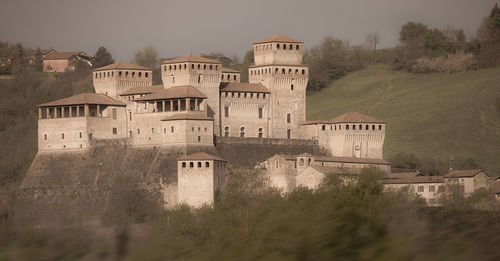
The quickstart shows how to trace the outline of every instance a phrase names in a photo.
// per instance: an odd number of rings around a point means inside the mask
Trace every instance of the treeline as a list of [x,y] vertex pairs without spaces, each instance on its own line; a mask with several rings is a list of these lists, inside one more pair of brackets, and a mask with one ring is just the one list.
[[[356,183],[343,184],[337,174],[329,174],[317,191],[300,188],[287,195],[267,186],[267,180],[262,172],[243,170],[232,170],[227,188],[219,194],[213,206],[194,209],[184,206],[154,214],[138,202],[136,194],[120,195],[108,208],[112,213],[107,212],[97,219],[103,224],[92,230],[82,224],[64,223],[64,230],[59,227],[34,230],[15,221],[23,210],[0,220],[0,257],[6,260],[271,260],[486,260],[499,260],[500,251],[497,246],[500,241],[500,214],[497,203],[489,191],[479,191],[467,198],[453,193],[443,199],[444,204],[440,207],[427,208],[424,201],[401,191],[384,192],[381,180],[383,173],[375,168],[367,168],[362,171]],[[62,212],[61,220],[67,220],[62,216],[74,214]]]
[[441,176],[449,173],[450,169],[457,170],[484,169],[481,165],[478,164],[474,158],[470,157],[465,158],[461,158],[441,159],[443,158],[428,156],[430,157],[418,157],[414,154],[410,153],[401,152],[389,159],[392,168],[411,169],[417,169],[422,172],[428,175],[433,176]]

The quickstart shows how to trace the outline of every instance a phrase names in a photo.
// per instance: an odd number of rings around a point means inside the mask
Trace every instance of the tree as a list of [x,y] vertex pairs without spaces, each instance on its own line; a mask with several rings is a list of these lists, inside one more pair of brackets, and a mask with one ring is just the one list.
[[39,47],[37,47],[36,52],[34,58],[34,70],[37,71],[41,72],[43,69],[43,64],[42,55],[41,51]]
[[437,29],[431,29],[433,30],[428,30],[425,34],[423,41],[424,47],[426,51],[427,56],[430,58],[434,58],[440,56],[445,55],[448,53],[450,49],[450,45],[447,40],[443,33]]
[[479,51],[477,55],[478,62],[481,67],[492,67],[500,64],[500,10],[496,4],[495,6],[491,11],[489,17],[485,18],[482,23],[478,30],[478,39]]
[[368,34],[365,40],[366,43],[370,52],[370,59],[372,63],[374,54],[376,51],[376,47],[380,40],[379,36],[377,33],[373,32],[369,34]]
[[114,59],[112,57],[111,53],[109,53],[105,47],[99,47],[99,48],[96,53],[94,59],[93,68],[98,68],[114,63]]
[[134,60],[136,64],[154,69],[155,68],[157,63],[158,63],[158,56],[157,52],[155,48],[151,46],[147,46],[142,50],[136,52]]

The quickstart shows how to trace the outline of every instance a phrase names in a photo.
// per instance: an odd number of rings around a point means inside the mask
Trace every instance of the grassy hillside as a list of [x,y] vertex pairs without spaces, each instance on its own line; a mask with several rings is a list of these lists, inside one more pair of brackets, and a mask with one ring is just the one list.
[[391,71],[389,67],[382,65],[373,65],[340,79],[327,88],[308,97],[307,118],[312,120],[317,119],[329,119],[345,112],[354,111],[367,114],[387,121],[386,141],[384,148],[384,158],[389,159],[399,152],[412,152],[420,158],[434,158],[446,163],[451,157],[458,161],[471,157],[493,175],[500,175],[500,114],[497,105],[500,94],[500,68],[486,69],[453,74],[442,73],[424,74],[413,74]]

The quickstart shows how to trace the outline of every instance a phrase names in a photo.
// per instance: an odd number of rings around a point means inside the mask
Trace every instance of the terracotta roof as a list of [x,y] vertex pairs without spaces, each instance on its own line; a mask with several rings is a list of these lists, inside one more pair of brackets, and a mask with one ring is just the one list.
[[111,70],[121,69],[138,70],[147,70],[151,71],[152,69],[148,67],[143,66],[129,63],[125,62],[117,62],[112,64],[111,64],[98,68],[94,69],[94,71]]
[[[281,64],[271,63],[267,63],[265,64],[261,64],[257,65],[255,64],[249,66],[249,68],[265,67],[269,66],[284,67],[295,67],[304,68],[308,68],[308,65],[300,64],[295,65],[287,64]],[[287,72],[288,74],[288,71]]]
[[222,72],[235,73],[240,73],[240,71],[233,69],[222,67]]
[[177,87],[173,87],[156,92],[154,92],[148,95],[135,99],[135,101],[143,101],[160,100],[178,98],[197,98],[206,99],[207,97],[201,92],[193,86],[179,86]]
[[266,87],[259,83],[247,83],[229,82],[225,82],[220,84],[221,90],[226,92],[230,91],[235,92],[247,92],[266,93],[270,93],[269,89],[266,88]]
[[387,161],[381,159],[369,158],[365,158],[345,157],[341,157],[321,156],[314,156],[314,160],[317,161],[333,162],[354,163],[375,164],[385,165],[389,165],[391,164]]
[[297,155],[297,157],[315,157],[315,156],[309,153],[304,153]]
[[208,160],[223,161],[227,161],[217,156],[212,155],[204,152],[198,152],[193,154],[192,154],[181,157],[178,159],[179,161],[186,160]]
[[164,86],[162,85],[154,85],[152,86],[144,86],[134,87],[126,91],[119,94],[121,96],[135,95],[144,94],[149,94],[160,91],[164,90]]
[[211,121],[215,120],[211,117],[207,116],[203,114],[197,113],[177,113],[170,116],[168,116],[162,119],[162,121],[184,120],[205,120]]
[[64,98],[49,102],[38,105],[38,107],[61,106],[73,105],[94,104],[105,105],[122,106],[126,106],[125,104],[101,93],[83,93],[73,96]]
[[415,176],[417,177],[412,177],[396,179],[385,179],[384,178],[383,183],[388,184],[409,184],[430,183],[443,183],[445,179],[441,176]]
[[82,55],[87,56],[87,54],[83,52],[51,52],[45,56],[44,60],[54,60],[65,59],[69,59],[74,56],[79,54]]
[[339,168],[335,167],[327,166],[323,166],[313,165],[309,167],[311,167],[316,170],[325,175],[327,174],[336,173],[339,171]]
[[495,181],[491,183],[490,188],[490,192],[496,194],[500,194],[500,181]]
[[385,123],[385,121],[379,120],[367,115],[355,112],[349,112],[342,115],[336,117],[329,120],[329,123]]
[[450,178],[467,177],[473,177],[481,172],[485,173],[483,172],[485,171],[478,169],[474,170],[454,170],[445,175],[446,178]]
[[208,63],[221,64],[221,62],[216,60],[211,59],[200,56],[190,54],[190,55],[183,56],[178,58],[167,60],[165,60],[161,63],[164,64],[174,63],[189,62]]
[[281,35],[276,35],[269,38],[255,42],[254,44],[268,43],[275,42],[295,43],[304,43],[302,42],[297,40]]

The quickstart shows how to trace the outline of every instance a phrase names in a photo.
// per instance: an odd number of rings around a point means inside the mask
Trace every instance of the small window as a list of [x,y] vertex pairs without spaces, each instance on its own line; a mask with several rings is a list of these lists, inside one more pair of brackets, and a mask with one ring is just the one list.
[[240,129],[240,137],[245,137],[245,129],[246,128],[242,127]]
[[382,125],[379,125],[378,128],[380,130],[382,130]]
[[350,125],[346,124],[346,130],[349,130],[349,126]]
[[258,111],[259,119],[262,119],[263,117],[263,108],[259,108]]
[[164,134],[166,134],[166,128],[164,128]]
[[201,136],[198,136],[198,142],[201,142]]
[[226,106],[224,108],[224,113],[225,117],[229,117],[229,108],[230,107]]
[[146,72],[145,75],[146,78],[148,78],[148,72]]
[[194,162],[190,162],[189,166],[191,167],[189,168],[193,168],[194,166]]
[[326,130],[326,126],[324,125],[322,125],[322,131],[325,131]]
[[112,133],[116,135],[117,133],[117,128],[112,128]]
[[209,162],[205,162],[205,166],[207,169],[210,165],[210,163]]
[[375,125],[372,125],[372,130],[375,130]]
[[132,137],[133,134],[132,131],[129,131],[129,137]]
[[235,81],[237,80],[237,76],[235,74],[233,77],[234,82]]
[[47,140],[47,135],[45,133],[44,138],[44,140]]
[[186,162],[182,162],[182,168],[186,168]]
[[137,134],[140,134],[140,129],[137,129]]
[[202,163],[201,162],[197,162],[198,169],[199,168],[201,168],[202,167]]
[[418,192],[424,192],[424,186],[418,186]]
[[291,84],[291,91],[295,90],[294,89],[294,84]]
[[174,133],[174,126],[171,126],[171,133]]
[[81,140],[82,138],[82,132],[79,132],[79,136]]
[[303,76],[305,74],[305,70],[303,68],[302,73]]
[[287,139],[291,139],[291,131],[289,128],[287,131]]
[[151,129],[152,133],[153,135],[154,133],[154,128]]
[[366,125],[365,128],[365,130],[369,130],[369,125]]
[[264,129],[260,128],[258,130],[258,138],[263,138],[263,130]]
[[287,123],[291,123],[291,114],[287,114]]
[[229,137],[229,127],[225,127],[225,132],[224,136],[227,137]]
[[62,138],[64,141],[64,134],[63,132],[61,136]]

